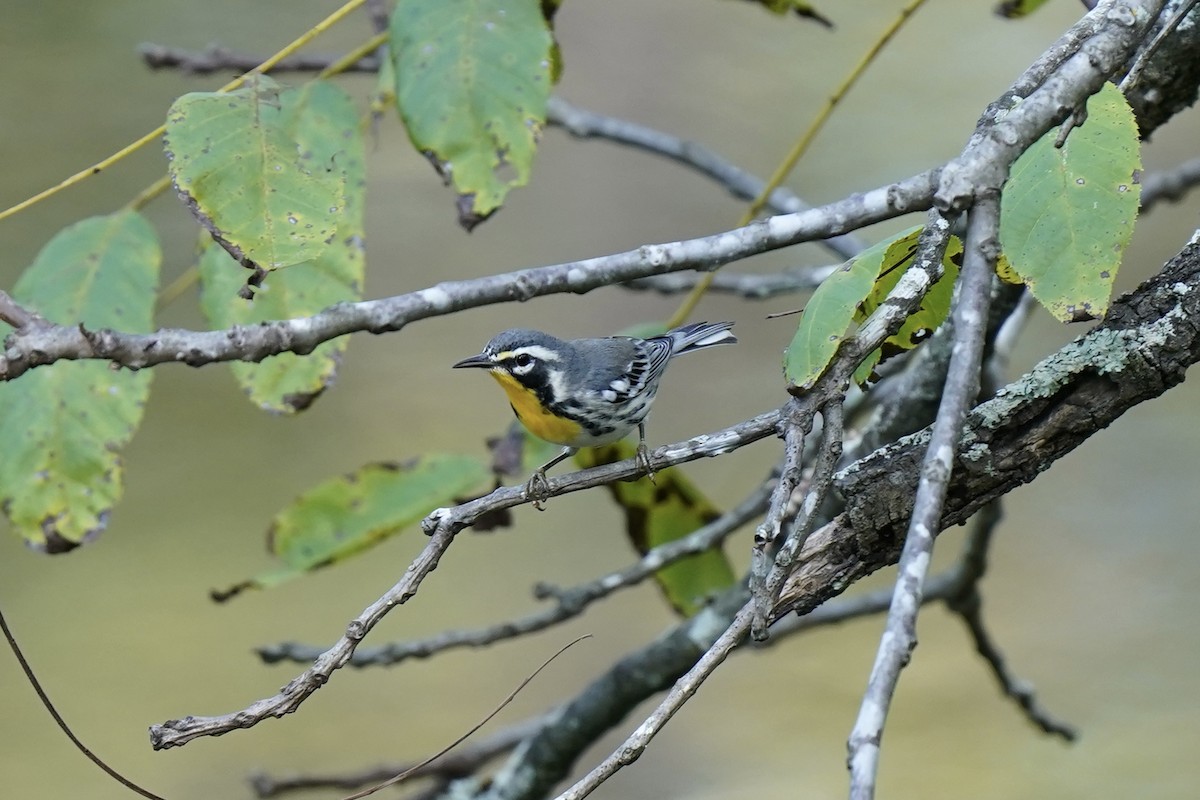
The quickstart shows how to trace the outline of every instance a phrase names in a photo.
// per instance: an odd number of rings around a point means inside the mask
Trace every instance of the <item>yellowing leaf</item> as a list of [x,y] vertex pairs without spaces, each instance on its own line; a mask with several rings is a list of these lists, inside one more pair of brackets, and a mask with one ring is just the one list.
[[381,463],[366,465],[353,473],[326,481],[306,493],[274,517],[268,536],[269,550],[285,562],[286,568],[263,574],[225,590],[213,592],[213,598],[223,602],[244,590],[268,588],[365,550],[420,520],[437,507],[449,504],[485,483],[490,476],[487,465],[479,458],[449,454],[428,454],[405,464]]
[[[950,236],[943,258],[943,274],[922,298],[916,310],[908,316],[900,329],[885,340],[883,346],[868,357],[856,372],[854,378],[861,385],[866,384],[878,363],[894,355],[914,348],[929,337],[947,318],[962,258],[963,244],[957,236]],[[862,323],[873,313],[895,287],[910,263],[916,249],[918,240],[923,228],[919,228],[896,240],[890,245],[885,255],[883,272],[855,314],[855,323]]]
[[215,238],[236,260],[265,271],[317,259],[335,238],[343,211],[346,178],[341,164],[324,158],[325,153],[307,150],[287,126],[289,108],[299,95],[295,90],[283,91],[270,79],[261,75],[237,91],[226,93],[190,93],[179,98],[169,109],[165,140],[170,175],[182,198]]
[[[316,162],[336,165],[345,185],[344,207],[335,239],[314,260],[266,275],[251,300],[237,293],[247,274],[220,249],[211,245],[202,253],[199,264],[202,287],[202,307],[212,326],[220,328],[263,321],[311,315],[338,302],[360,300],[364,274],[364,149],[355,105],[342,90],[327,82],[314,82],[286,95],[279,125]],[[269,411],[289,413],[307,408],[333,381],[340,358],[350,341],[344,337],[323,344],[310,354],[283,353],[258,363],[234,362],[230,368],[253,403]]]
[[[0,506],[29,545],[45,552],[64,552],[101,533],[122,490],[120,449],[128,442],[140,422],[149,390],[151,371],[119,371],[97,361],[62,361],[35,369],[14,381],[0,383]],[[82,324],[93,330],[105,327],[142,332],[151,330],[161,255],[155,233],[143,217],[129,210],[87,219],[60,231],[43,249],[18,282],[13,293],[16,300],[61,325]],[[0,322],[0,339],[10,329]]]
[[1107,84],[1088,101],[1086,123],[1071,131],[1062,149],[1053,147],[1059,131],[1051,130],[1016,161],[1002,195],[1000,236],[1005,256],[1036,299],[1061,321],[1098,318],[1106,312],[1118,267],[1132,234],[1140,197],[1140,160],[1136,124],[1131,110],[1116,86]]

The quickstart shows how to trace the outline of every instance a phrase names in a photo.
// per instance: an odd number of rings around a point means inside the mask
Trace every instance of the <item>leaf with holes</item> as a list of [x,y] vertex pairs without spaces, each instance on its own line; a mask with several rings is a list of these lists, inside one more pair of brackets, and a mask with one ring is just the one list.
[[[337,165],[345,178],[344,210],[335,240],[315,259],[266,276],[251,300],[237,294],[245,275],[219,247],[208,246],[198,262],[202,285],[202,307],[211,324],[217,328],[311,315],[338,302],[361,299],[364,270],[364,149],[353,101],[342,90],[326,82],[313,82],[298,90],[285,106],[280,122],[282,127],[315,162]],[[310,354],[283,353],[258,363],[234,362],[230,369],[253,403],[269,411],[288,413],[305,409],[333,382],[339,361],[349,342],[344,337],[324,343]]]
[[[119,451],[129,441],[140,422],[150,387],[151,371],[115,370],[100,361],[62,361],[33,370],[14,381],[0,383],[0,506],[29,545],[44,552],[64,552],[99,534],[106,527],[110,512],[122,493],[122,468]],[[60,231],[42,250],[14,287],[14,300],[63,325],[82,324],[91,329],[111,327],[147,333],[151,329],[161,256],[155,232],[142,216],[129,210],[87,219]],[[0,337],[8,335],[9,327],[0,322]]]
[[391,51],[395,66],[397,106],[415,148],[426,156],[458,194],[459,220],[468,229],[474,227],[501,205],[509,189],[527,184],[552,82],[553,41],[538,0],[476,0],[450,3],[443,0],[398,0],[391,19]]
[[169,174],[182,198],[213,236],[237,260],[264,272],[316,259],[334,241],[343,212],[346,177],[343,163],[325,158],[326,152],[308,150],[289,124],[304,93],[299,90],[282,90],[273,80],[260,75],[243,88],[230,93],[189,93],[179,98],[169,109],[164,144],[169,162]]
[[1106,312],[1118,267],[1131,237],[1140,199],[1140,164],[1137,128],[1132,111],[1115,85],[1107,84],[1088,101],[1086,123],[1070,132],[1062,148],[1053,147],[1059,131],[1053,129],[1032,146],[1016,161],[1002,195],[1000,237],[1005,256],[1036,299],[1062,322],[1098,318]]

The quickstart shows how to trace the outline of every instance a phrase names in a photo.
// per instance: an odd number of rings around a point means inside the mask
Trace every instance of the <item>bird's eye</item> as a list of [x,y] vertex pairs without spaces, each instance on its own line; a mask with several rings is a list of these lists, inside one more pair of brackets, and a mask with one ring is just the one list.
[[523,368],[528,367],[533,363],[533,357],[525,352],[516,356],[514,359],[515,366]]

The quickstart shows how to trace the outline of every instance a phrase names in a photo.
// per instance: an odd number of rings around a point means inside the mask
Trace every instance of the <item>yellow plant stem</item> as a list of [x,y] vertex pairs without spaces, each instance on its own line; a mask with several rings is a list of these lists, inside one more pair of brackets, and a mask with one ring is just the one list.
[[387,43],[390,37],[389,33],[385,32],[376,35],[325,68],[317,75],[319,79],[327,78],[345,71],[383,45]]
[[[789,175],[830,117],[833,111],[879,54],[917,10],[924,4],[925,0],[911,0],[900,12],[898,16],[864,55],[834,92],[828,98],[805,132],[799,137],[759,194],[750,205],[740,220],[737,227],[748,225],[764,208],[770,195]],[[715,274],[710,272],[704,275],[689,293],[667,324],[668,329],[679,326],[690,317],[715,278]]]
[[[12,216],[104,170],[147,144],[160,138],[165,133],[165,126],[160,126],[114,154],[71,176],[59,183],[5,210],[0,212],[0,221]],[[316,25],[251,71],[233,80],[217,91],[230,91],[239,87],[252,75],[266,72],[284,59],[297,51],[362,5],[367,0],[349,0],[345,4]],[[144,191],[138,198],[146,196]]]

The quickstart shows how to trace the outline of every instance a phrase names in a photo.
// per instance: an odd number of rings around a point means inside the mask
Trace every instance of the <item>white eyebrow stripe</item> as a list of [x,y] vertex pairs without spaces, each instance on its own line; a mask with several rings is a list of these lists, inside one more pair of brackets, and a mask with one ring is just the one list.
[[540,345],[527,345],[497,354],[497,360],[506,360],[515,357],[519,355],[526,354],[538,360],[556,362],[561,360],[559,354],[555,351]]

